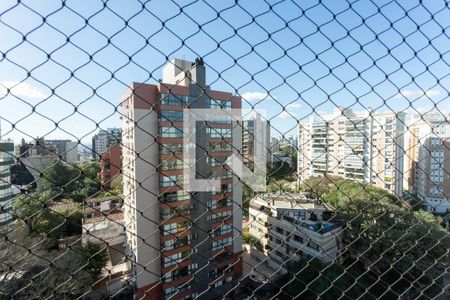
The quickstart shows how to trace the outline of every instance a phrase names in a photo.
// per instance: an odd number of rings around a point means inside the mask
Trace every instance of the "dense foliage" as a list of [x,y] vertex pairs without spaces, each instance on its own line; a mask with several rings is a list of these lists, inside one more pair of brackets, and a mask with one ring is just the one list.
[[307,193],[310,198],[321,199],[323,195],[329,192],[339,181],[343,180],[343,178],[338,176],[330,175],[324,176],[312,176],[304,180],[301,185],[300,188],[301,191]]
[[52,199],[50,192],[44,192],[40,193],[34,193],[30,195],[24,194],[17,196],[13,203],[13,212],[18,219],[28,226],[31,233],[39,234],[44,233],[51,238],[57,238],[81,233],[81,222],[83,214],[81,205],[68,200],[57,203]]
[[22,162],[18,162],[12,166],[10,170],[11,174],[11,183],[15,185],[21,186],[30,185],[35,185],[34,181],[35,181],[34,177]]
[[[341,293],[352,299],[352,295],[360,295],[367,287],[371,293],[366,293],[368,299],[376,297],[389,295],[396,298],[401,295],[411,299],[416,298],[423,294],[427,297],[434,297],[442,291],[443,281],[442,276],[450,264],[448,253],[450,246],[450,237],[447,231],[439,225],[440,220],[430,213],[421,210],[413,211],[393,194],[379,188],[355,182],[341,180],[334,183],[330,190],[322,195],[323,201],[335,208],[338,217],[344,221],[345,227],[343,237],[342,264],[334,263],[321,273],[322,266],[316,266],[321,262],[307,261],[294,266],[294,270],[300,270],[306,266],[306,270],[292,277],[293,281],[288,284],[288,291],[303,290],[300,279],[307,283],[308,276],[316,280],[307,287],[308,292],[304,292],[300,298],[305,299],[316,299],[318,295],[324,293],[320,298],[327,299],[337,299]],[[364,275],[358,280],[358,284],[347,290],[348,283],[353,282],[350,276],[357,278],[359,273]],[[347,279],[343,281],[332,281],[341,273]]]
[[270,182],[274,180],[286,179],[290,179],[291,178],[292,170],[288,163],[284,162],[276,162],[268,166],[267,172],[268,176]]
[[89,244],[85,247],[76,246],[65,252],[51,258],[51,265],[47,259],[39,259],[38,255],[43,255],[36,250],[31,254],[29,253],[21,254],[32,262],[32,268],[26,268],[22,273],[17,265],[15,267],[16,272],[6,274],[9,280],[0,281],[0,298],[5,299],[10,299],[14,294],[14,299],[75,299],[86,293],[97,279],[103,267],[105,267],[107,260],[106,250],[99,245]]
[[43,173],[39,180],[44,191],[42,192],[37,191],[27,194],[22,194],[16,197],[13,203],[13,212],[17,219],[25,223],[32,233],[39,234],[45,233],[50,238],[57,238],[81,233],[82,207],[80,203],[87,198],[98,194],[100,186],[97,176],[99,170],[99,166],[97,162],[89,162],[78,165],[67,164],[60,161],[56,161],[49,166]]
[[44,171],[40,179],[39,179],[43,189],[50,192],[52,197],[56,200],[61,199],[71,199],[80,202],[89,197],[95,196],[100,190],[101,185],[98,179],[98,173],[100,169],[98,162],[87,162],[79,165],[67,164],[60,161],[56,161]]

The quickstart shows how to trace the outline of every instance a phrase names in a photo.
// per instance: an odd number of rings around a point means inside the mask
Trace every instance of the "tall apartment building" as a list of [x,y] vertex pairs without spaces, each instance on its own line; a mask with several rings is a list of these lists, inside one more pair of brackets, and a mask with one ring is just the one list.
[[12,203],[15,196],[11,184],[11,174],[10,170],[11,166],[15,163],[14,148],[14,143],[7,141],[0,141],[0,209],[0,231],[6,234],[11,231],[10,223],[11,224],[13,220],[13,216],[11,215]]
[[338,109],[333,114],[322,115],[318,118],[311,118],[306,122],[299,123],[298,136],[298,163],[299,185],[305,179],[311,176],[321,176],[325,173],[374,185],[393,192],[401,197],[403,189],[405,117],[404,113],[366,111],[355,112],[350,109]]
[[79,143],[68,140],[45,140],[45,143],[46,147],[50,149],[53,148],[57,154],[61,155],[62,159],[66,162],[77,162],[78,160],[78,144]]
[[100,129],[98,133],[92,137],[92,157],[97,160],[100,159],[100,155],[107,151],[111,145],[121,142],[122,130],[121,128],[107,128],[107,130]]
[[[196,154],[184,152],[183,144],[186,140],[182,119],[184,108],[210,108],[241,109],[241,98],[225,92],[212,90],[206,85],[204,64],[200,58],[193,62],[175,59],[164,67],[162,81],[157,85],[133,83],[122,99],[122,105],[124,118],[122,147],[123,184],[125,197],[124,212],[127,250],[133,263],[132,267],[139,299],[191,299],[197,297],[201,299],[220,299],[236,285],[242,271],[240,256],[242,252],[242,212],[240,208],[242,201],[242,186],[239,180],[221,165],[228,157],[242,148],[242,127],[227,123],[202,125],[196,129]],[[196,169],[203,175],[210,174],[221,181],[221,190],[214,192],[187,192],[182,170],[187,167],[184,159],[197,161]]]
[[[253,166],[253,163],[255,155],[255,146],[263,146],[264,151],[267,153],[266,157],[267,161],[270,157],[271,148],[270,141],[270,126],[268,122],[261,123],[261,115],[257,114],[256,116],[252,116],[248,119],[243,121],[242,124],[243,129],[242,132],[242,154],[244,163],[248,166]],[[258,124],[265,125],[265,139],[261,141],[255,140],[255,126],[258,126]]]
[[447,120],[441,113],[429,113],[418,119],[413,119],[408,126],[409,127],[408,138],[408,145],[405,159],[406,171],[406,183],[410,191],[417,193],[418,197],[423,200],[427,210],[437,213],[445,213],[450,211],[450,186],[448,183],[450,179],[450,115]]

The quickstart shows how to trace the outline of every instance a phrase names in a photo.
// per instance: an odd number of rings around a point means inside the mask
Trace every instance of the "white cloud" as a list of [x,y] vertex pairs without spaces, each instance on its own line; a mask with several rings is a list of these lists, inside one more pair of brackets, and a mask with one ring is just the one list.
[[302,108],[302,104],[301,103],[293,102],[295,103],[288,104],[286,107],[286,109],[291,110],[298,109]]
[[21,97],[36,99],[43,99],[49,96],[38,88],[30,84],[25,82],[13,81],[2,81],[0,84],[0,95],[3,96],[7,94],[7,89],[10,89],[9,93],[14,96]]
[[415,93],[414,91],[410,90],[404,90],[400,92],[401,93],[396,94],[394,98],[395,98],[399,99],[397,98],[409,97],[413,96]]
[[394,98],[398,99],[401,98],[414,98],[425,97],[430,98],[438,96],[442,93],[441,92],[440,90],[429,90],[425,91],[421,90],[402,90],[402,91],[394,96]]
[[294,102],[285,106],[285,110],[278,114],[276,117],[284,119],[288,119],[297,118],[298,116],[298,114],[294,111],[303,107],[302,106],[302,105],[303,104]]
[[250,102],[252,101],[261,100],[272,99],[276,99],[276,97],[265,92],[247,92],[241,95],[243,99]]
[[426,96],[432,98],[430,97],[435,97],[440,95],[442,93],[438,90],[429,90],[425,92]]
[[288,119],[292,118],[290,119],[297,117],[297,114],[294,113],[289,111],[290,112],[286,111],[282,111],[281,113],[276,116],[276,117],[284,119]]

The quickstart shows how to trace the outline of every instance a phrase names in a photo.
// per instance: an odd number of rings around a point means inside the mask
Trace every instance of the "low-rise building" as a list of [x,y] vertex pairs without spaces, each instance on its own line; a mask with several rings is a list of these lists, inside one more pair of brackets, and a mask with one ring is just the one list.
[[342,225],[340,221],[336,220],[334,212],[326,204],[318,204],[307,199],[304,195],[296,193],[285,193],[281,194],[271,193],[256,196],[250,200],[250,205],[249,212],[251,225],[250,226],[250,234],[257,238],[263,249],[263,253],[272,261],[281,266],[292,259],[298,260],[302,257],[314,257],[324,261],[331,261],[339,257],[341,247]]
[[85,200],[83,227],[82,243],[87,244],[88,242],[95,243],[103,243],[107,242],[109,245],[122,244],[124,243],[125,230],[123,218],[124,218],[123,211],[121,207],[121,199],[116,196],[108,196],[110,197],[92,198]]
[[124,246],[125,240],[125,235],[124,216],[122,208],[122,198],[115,196],[98,198],[92,198],[85,200],[82,240],[83,245],[90,243],[106,245],[108,260],[100,276],[101,280],[94,286],[94,292],[102,292],[91,294],[94,298],[100,295],[110,297],[119,293],[125,292],[129,287],[131,277],[129,259],[128,261]]

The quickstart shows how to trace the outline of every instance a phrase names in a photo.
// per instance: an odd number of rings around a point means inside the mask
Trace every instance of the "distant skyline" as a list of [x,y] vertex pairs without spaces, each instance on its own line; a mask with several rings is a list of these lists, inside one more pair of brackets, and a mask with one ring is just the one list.
[[268,1],[272,6],[263,1],[217,1],[199,2],[157,0],[148,2],[111,0],[105,3],[99,0],[67,0],[63,8],[60,1],[3,0],[0,5],[0,114],[3,138],[11,138],[17,143],[23,138],[29,140],[38,136],[48,139],[81,139],[85,144],[99,128],[121,127],[119,99],[131,82],[156,83],[161,77],[161,68],[169,58],[177,57],[191,60],[202,56],[207,67],[207,82],[215,89],[242,95],[245,108],[267,109],[273,136],[294,135],[297,123],[313,114],[331,113],[337,105],[361,110],[370,106],[378,111],[416,111],[422,113],[436,107],[444,113],[450,112],[449,86],[450,82],[450,44],[447,39],[450,32],[450,12],[445,1],[422,1],[422,6],[417,5],[418,1],[356,1],[352,3],[327,0],[317,7],[315,1],[303,1],[299,4],[289,1],[280,2]]

